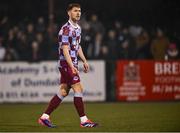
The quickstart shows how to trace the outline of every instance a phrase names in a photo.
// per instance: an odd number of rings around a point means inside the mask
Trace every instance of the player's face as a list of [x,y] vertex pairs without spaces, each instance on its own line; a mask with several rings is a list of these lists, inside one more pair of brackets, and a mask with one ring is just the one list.
[[77,7],[73,7],[68,13],[69,16],[72,21],[76,21],[80,20],[81,13],[81,9]]

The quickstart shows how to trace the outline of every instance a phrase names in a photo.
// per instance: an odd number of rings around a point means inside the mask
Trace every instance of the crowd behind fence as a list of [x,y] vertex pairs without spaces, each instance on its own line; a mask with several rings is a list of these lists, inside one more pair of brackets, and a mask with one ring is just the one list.
[[[175,34],[170,35],[167,31],[158,27],[153,27],[150,29],[141,25],[132,24],[128,25],[124,24],[123,21],[119,20],[108,22],[104,22],[99,19],[97,14],[93,14],[88,17],[83,17],[79,23],[81,25],[82,29],[81,45],[84,51],[85,55],[88,59],[114,60],[123,59],[144,59],[167,60],[175,60],[180,58],[180,42],[178,38]],[[15,61],[24,61],[35,62],[47,60],[58,60],[58,33],[62,24],[58,24],[56,21],[53,25],[49,25],[43,16],[39,16],[36,20],[27,21],[23,20],[16,23],[11,22],[9,16],[4,16],[0,21],[0,62]],[[63,21],[66,22],[66,20]]]

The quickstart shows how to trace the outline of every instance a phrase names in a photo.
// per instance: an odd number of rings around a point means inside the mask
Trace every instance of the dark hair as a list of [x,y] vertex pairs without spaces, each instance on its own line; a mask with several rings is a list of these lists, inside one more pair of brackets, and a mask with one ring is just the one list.
[[76,3],[72,3],[68,5],[67,10],[68,11],[69,11],[74,7],[76,7],[81,8],[80,4]]

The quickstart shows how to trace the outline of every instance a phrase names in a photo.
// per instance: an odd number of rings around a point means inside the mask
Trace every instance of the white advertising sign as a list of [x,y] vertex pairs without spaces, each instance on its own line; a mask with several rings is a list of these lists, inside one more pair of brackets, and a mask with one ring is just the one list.
[[[60,76],[56,61],[47,61],[49,62],[33,63],[20,62],[8,63],[1,63],[0,66],[0,102],[36,102],[48,102],[58,90],[59,88],[59,82]],[[105,91],[105,65],[104,61],[89,61],[90,69],[91,70],[87,73],[83,73],[83,67],[81,61],[79,64],[79,68],[81,80],[82,83],[84,88],[84,101],[104,101],[106,96]],[[73,101],[73,96],[74,94],[72,90],[71,90],[69,94],[64,100],[65,101]]]

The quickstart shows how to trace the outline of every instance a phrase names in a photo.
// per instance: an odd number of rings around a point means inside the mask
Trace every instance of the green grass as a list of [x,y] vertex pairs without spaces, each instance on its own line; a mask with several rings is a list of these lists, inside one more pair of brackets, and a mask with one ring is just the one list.
[[159,103],[152,102],[154,103],[86,103],[86,109],[88,113],[87,114],[92,120],[98,122],[100,126],[96,128],[79,128],[79,119],[73,104],[71,103],[62,103],[60,107],[52,114],[51,119],[58,127],[52,129],[41,126],[37,124],[37,120],[47,105],[48,104],[0,104],[0,132],[6,131],[11,132],[11,131],[22,132],[69,132],[117,132],[126,132],[139,131],[143,132],[150,131],[158,131],[156,132],[165,131],[167,132],[172,131],[180,131],[180,102],[165,102]]

